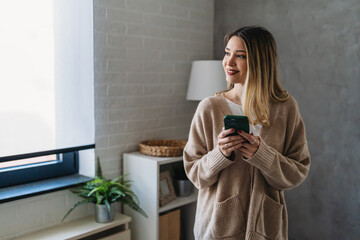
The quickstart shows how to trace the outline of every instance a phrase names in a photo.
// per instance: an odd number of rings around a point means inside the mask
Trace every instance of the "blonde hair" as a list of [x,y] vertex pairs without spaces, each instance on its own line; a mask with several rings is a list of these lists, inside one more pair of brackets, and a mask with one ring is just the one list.
[[[245,115],[249,118],[250,123],[254,125],[259,123],[265,126],[269,126],[269,105],[270,101],[278,102],[285,101],[289,98],[289,94],[281,86],[278,74],[278,63],[276,43],[271,33],[263,27],[251,26],[249,27],[244,27],[227,34],[224,39],[226,44],[232,37],[239,37],[244,41],[247,54],[248,77],[247,77],[246,82],[247,86],[245,90],[245,103],[243,103]],[[218,94],[229,91],[234,88],[234,84],[230,84],[227,90],[219,93]]]

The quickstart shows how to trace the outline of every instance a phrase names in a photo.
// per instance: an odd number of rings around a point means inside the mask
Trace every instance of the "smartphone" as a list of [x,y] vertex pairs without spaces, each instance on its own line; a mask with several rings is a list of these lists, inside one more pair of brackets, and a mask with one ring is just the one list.
[[229,135],[230,136],[238,135],[237,131],[240,130],[244,131],[248,133],[249,133],[249,122],[248,117],[244,116],[232,115],[225,115],[224,118],[224,128],[227,129],[234,128],[236,131]]

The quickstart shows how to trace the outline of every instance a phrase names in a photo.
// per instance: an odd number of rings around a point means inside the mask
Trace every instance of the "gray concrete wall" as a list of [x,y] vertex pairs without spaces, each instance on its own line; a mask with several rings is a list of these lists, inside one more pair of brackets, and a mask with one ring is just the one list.
[[289,213],[289,239],[303,240],[312,239],[360,239],[360,164],[359,160],[360,152],[360,6],[359,0],[335,1],[337,0],[306,1],[292,0],[288,1],[234,0],[221,1],[215,0],[214,45],[214,55],[216,59],[221,59],[223,55],[223,44],[222,40],[225,33],[241,26],[250,25],[262,25],[269,29],[277,39],[280,61],[280,74],[283,85],[298,101],[307,129],[308,140],[312,158],[312,166],[307,180],[299,187],[286,192],[287,202]]

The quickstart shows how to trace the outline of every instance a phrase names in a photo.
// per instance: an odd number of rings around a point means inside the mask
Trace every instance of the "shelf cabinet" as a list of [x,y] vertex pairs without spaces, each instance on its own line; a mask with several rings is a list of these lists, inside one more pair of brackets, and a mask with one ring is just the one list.
[[182,161],[182,156],[178,157],[153,157],[145,155],[139,152],[124,153],[124,174],[128,174],[128,179],[132,180],[132,189],[139,198],[141,206],[147,214],[149,218],[146,218],[124,205],[125,214],[131,216],[132,220],[131,225],[133,240],[159,240],[159,218],[160,214],[176,209],[181,209],[181,226],[183,239],[189,240],[193,239],[193,228],[195,217],[197,194],[197,192],[195,188],[191,196],[185,197],[178,197],[164,206],[159,207],[159,187],[160,172],[165,168],[173,163]]

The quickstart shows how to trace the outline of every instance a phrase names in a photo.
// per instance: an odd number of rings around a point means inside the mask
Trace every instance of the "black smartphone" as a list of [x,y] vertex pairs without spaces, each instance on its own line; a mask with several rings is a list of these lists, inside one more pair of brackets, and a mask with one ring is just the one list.
[[249,122],[248,117],[244,116],[232,115],[225,115],[224,118],[224,128],[227,129],[234,128],[236,131],[228,136],[231,136],[238,135],[237,130],[242,130],[248,133],[249,133]]

